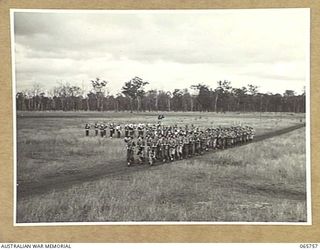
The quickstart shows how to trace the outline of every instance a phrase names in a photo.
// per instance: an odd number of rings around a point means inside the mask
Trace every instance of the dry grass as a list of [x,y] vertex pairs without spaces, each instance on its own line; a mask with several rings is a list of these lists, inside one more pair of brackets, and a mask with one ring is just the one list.
[[[17,206],[17,222],[55,222],[136,221],[215,221],[272,222],[289,222],[306,221],[305,150],[305,129],[299,129],[288,134],[256,143],[191,159],[153,167],[147,170],[116,177],[110,177],[95,181],[83,183],[61,191],[55,191],[42,195],[19,200]],[[42,137],[31,139],[25,130],[19,130],[19,150],[20,156],[19,161],[23,159],[28,162],[32,150],[40,154],[34,160],[39,160],[41,155],[45,157],[57,157],[64,160],[60,165],[61,169],[49,158],[44,158],[42,165],[30,163],[28,167],[18,163],[18,173],[25,178],[37,177],[42,178],[48,172],[53,173],[68,169],[68,164],[78,163],[76,167],[80,170],[90,166],[119,156],[122,147],[117,140],[110,140],[91,138],[82,138],[82,130],[76,130],[71,138],[59,134],[60,128],[48,137],[43,131]],[[26,146],[23,138],[31,141],[31,149]],[[272,127],[267,119],[262,125]],[[73,128],[64,128],[64,132],[71,132]],[[31,173],[36,167],[37,173]],[[49,141],[49,146],[44,146]],[[51,135],[55,135],[53,141]],[[109,146],[106,151],[105,145]]]

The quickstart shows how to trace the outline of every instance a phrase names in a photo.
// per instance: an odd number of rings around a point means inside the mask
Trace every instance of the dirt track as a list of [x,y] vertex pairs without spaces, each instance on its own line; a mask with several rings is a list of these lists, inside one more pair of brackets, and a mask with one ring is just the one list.
[[[24,198],[31,196],[43,194],[52,190],[59,190],[64,189],[73,185],[89,181],[97,180],[102,178],[116,176],[124,174],[128,174],[133,172],[142,171],[149,171],[153,169],[170,163],[161,164],[157,164],[151,167],[146,164],[144,165],[137,165],[128,169],[125,160],[116,160],[108,163],[113,166],[107,168],[102,164],[94,166],[93,168],[88,169],[88,171],[74,172],[68,172],[63,175],[51,176],[43,181],[39,182],[19,182],[17,188],[17,196],[18,200]],[[296,129],[304,127],[306,123],[302,123],[297,125],[286,128],[268,133],[256,137],[252,143],[256,142],[290,132]],[[207,154],[214,153],[215,152],[210,152]],[[200,155],[195,157],[201,157]]]

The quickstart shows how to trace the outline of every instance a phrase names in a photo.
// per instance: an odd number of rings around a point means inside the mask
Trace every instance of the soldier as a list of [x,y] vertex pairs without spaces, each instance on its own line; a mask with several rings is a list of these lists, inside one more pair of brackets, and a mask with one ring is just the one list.
[[240,127],[238,127],[237,134],[238,140],[237,138],[238,142],[238,145],[241,145],[242,143],[242,132]]
[[219,128],[217,135],[217,147],[218,149],[222,149],[223,147],[223,141],[222,134],[222,130]]
[[98,136],[99,128],[99,124],[96,122],[94,125],[95,132],[95,136]]
[[179,160],[180,158],[180,161],[183,157],[183,137],[181,133],[179,133],[179,135],[177,139],[177,154]]
[[143,137],[138,137],[137,144],[138,150],[137,154],[139,158],[139,163],[142,164],[144,162],[145,158],[145,141]]
[[118,138],[122,137],[121,136],[121,127],[119,123],[115,128],[116,129],[117,137]]
[[226,147],[231,147],[232,145],[232,137],[231,132],[229,129],[226,133]]
[[216,129],[213,129],[212,133],[213,145],[213,149],[216,150],[217,148],[217,144],[218,134]]
[[162,134],[158,133],[155,135],[156,145],[156,152],[155,150],[156,154],[156,159],[160,159],[160,160],[162,159],[161,152],[161,135]]
[[195,143],[196,146],[195,147],[196,150],[195,151],[196,155],[199,155],[201,152],[201,142],[200,135],[198,134],[196,134],[196,138]]
[[250,140],[250,130],[248,126],[246,126],[246,141],[249,142]]
[[152,165],[155,163],[157,152],[157,141],[158,141],[156,137],[154,135],[151,139],[151,150],[149,152],[149,164]]
[[189,138],[189,155],[193,156],[194,155],[196,154],[196,150],[197,144],[196,146],[197,140],[197,136],[198,138],[197,132],[194,131],[196,130],[191,130],[191,132]]
[[193,124],[191,124],[191,126],[190,130],[196,132],[197,130]]
[[169,141],[167,136],[165,135],[163,135],[163,151],[164,149],[163,156],[163,162],[169,161]]
[[206,133],[207,145],[206,151],[207,150],[208,152],[208,150],[213,148],[213,144],[212,135],[211,129],[208,129]]
[[246,128],[242,128],[242,140],[244,144],[247,142],[247,133]]
[[212,149],[215,150],[216,148],[216,133],[215,129],[211,129],[210,138],[211,139]]
[[137,128],[138,130],[138,136],[142,137],[143,135],[143,128],[142,124],[139,124]]
[[110,138],[113,138],[113,135],[115,131],[115,128],[113,123],[110,123],[109,128]]
[[188,132],[189,128],[188,130],[188,124],[186,124],[184,128],[184,131],[187,132]]
[[90,124],[86,123],[85,126],[85,135],[88,136],[89,136],[89,134]]
[[125,140],[127,144],[127,163],[129,167],[134,163],[134,153],[135,143],[132,137],[128,137],[130,138],[125,138]]
[[254,137],[255,133],[254,129],[251,127],[249,127],[250,132],[249,135],[249,140],[252,141]]
[[101,137],[104,137],[105,126],[102,122],[100,125],[100,133]]
[[186,133],[184,136],[184,147],[183,145],[184,153],[184,158],[188,158],[189,156],[189,145],[190,141],[189,139],[189,135]]
[[108,124],[104,124],[103,129],[103,136],[106,137],[107,135],[106,136],[107,132],[106,131],[108,126],[106,125]]
[[203,152],[208,151],[207,146],[207,138],[204,132],[202,130],[200,133],[201,149],[201,154],[203,154]]
[[231,136],[231,143],[232,145],[230,146],[234,147],[235,146],[236,134],[236,130],[234,129],[236,129],[235,127],[232,131]]
[[222,149],[225,149],[226,147],[227,138],[227,134],[226,129],[223,129],[222,134]]
[[134,136],[135,133],[133,124],[130,124],[129,127],[129,133],[131,137],[135,137]]
[[174,161],[175,157],[175,151],[176,145],[175,136],[173,135],[171,135],[169,139],[169,156],[171,161]]
[[236,144],[239,145],[241,144],[241,134],[239,128],[238,128],[236,132]]
[[165,162],[165,155],[164,140],[164,135],[162,134],[159,136],[158,143],[159,159],[163,162]]
[[129,127],[127,123],[124,127],[125,133],[125,137],[128,137],[129,135]]
[[148,135],[146,138],[146,145],[147,153],[148,161],[149,165],[152,165],[153,164],[152,149],[152,137]]

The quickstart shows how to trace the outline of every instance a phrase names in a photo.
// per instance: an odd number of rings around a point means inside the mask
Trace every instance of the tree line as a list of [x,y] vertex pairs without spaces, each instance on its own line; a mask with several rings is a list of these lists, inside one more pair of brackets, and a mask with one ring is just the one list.
[[135,77],[124,84],[120,93],[113,95],[106,94],[107,81],[96,78],[90,82],[91,90],[86,94],[82,88],[65,83],[52,89],[49,94],[42,90],[39,85],[35,85],[31,88],[27,90],[16,93],[16,109],[27,111],[48,111],[52,110],[71,111],[171,111],[230,112],[288,112],[305,113],[305,91],[301,94],[297,94],[292,90],[286,90],[283,94],[261,93],[258,90],[258,86],[250,84],[241,88],[236,88],[232,87],[231,82],[226,80],[222,81],[218,81],[216,87],[214,88],[202,83],[191,85],[192,94],[188,88],[182,89],[174,89],[173,92],[153,89],[145,92],[144,87],[150,83],[138,77]]

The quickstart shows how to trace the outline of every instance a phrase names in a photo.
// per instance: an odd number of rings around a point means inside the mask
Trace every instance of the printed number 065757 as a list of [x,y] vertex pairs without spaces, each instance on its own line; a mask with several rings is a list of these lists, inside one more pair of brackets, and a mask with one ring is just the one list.
[[305,249],[313,249],[318,248],[318,244],[300,244],[300,248]]

